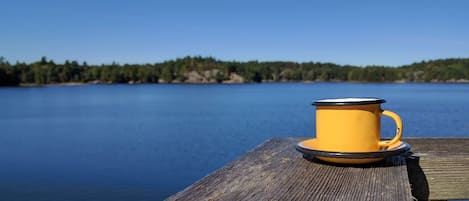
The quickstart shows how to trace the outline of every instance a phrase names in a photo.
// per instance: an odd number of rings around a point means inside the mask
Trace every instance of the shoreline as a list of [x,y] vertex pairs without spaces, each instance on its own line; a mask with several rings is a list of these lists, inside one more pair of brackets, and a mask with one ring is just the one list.
[[44,86],[77,86],[91,84],[112,84],[116,83],[124,84],[159,83],[184,84],[220,84],[263,83],[276,83],[291,82],[296,83],[339,82],[362,83],[405,83],[409,82],[440,83],[469,83],[469,58],[452,58],[423,61],[397,67],[379,66],[374,65],[361,67],[363,66],[340,65],[332,63],[308,62],[243,62],[217,60],[211,57],[187,57],[158,63],[141,65],[140,64],[82,65],[75,62],[60,64],[49,61],[44,57],[40,61],[29,64],[21,64],[10,65],[5,68],[0,68],[0,86],[23,86],[27,87]]
[[77,82],[55,83],[47,84],[21,83],[18,85],[12,85],[8,87],[43,87],[66,86],[75,86],[98,85],[132,85],[153,84],[176,85],[233,85],[256,84],[268,84],[291,83],[318,84],[319,83],[345,83],[368,84],[429,84],[469,84],[469,80],[457,81],[432,81],[428,82],[420,81],[402,81],[402,80],[390,82],[371,82],[349,81],[288,81],[266,81],[259,82],[245,82],[231,83],[223,82],[219,83],[215,82],[201,82],[197,83],[193,82],[170,82],[172,83],[164,82],[153,83],[151,82],[146,83],[140,82],[118,83],[96,82],[89,82],[87,83]]
[[65,83],[57,83],[43,84],[25,83],[20,83],[19,85],[15,85],[11,87],[39,87],[56,86],[78,86],[89,85],[90,83],[72,82],[67,82]]

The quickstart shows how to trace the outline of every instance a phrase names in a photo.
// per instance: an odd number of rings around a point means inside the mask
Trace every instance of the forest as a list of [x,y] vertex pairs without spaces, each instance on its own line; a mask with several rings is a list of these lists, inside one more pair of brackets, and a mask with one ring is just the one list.
[[469,58],[453,58],[422,61],[397,67],[372,65],[368,66],[339,65],[334,63],[269,61],[270,62],[250,61],[243,62],[235,61],[223,61],[210,57],[188,56],[183,58],[179,58],[158,63],[136,64],[119,64],[115,62],[111,64],[91,65],[84,62],[71,61],[67,60],[63,63],[57,63],[44,57],[38,61],[30,63],[18,62],[11,64],[4,57],[0,57],[0,86],[29,86],[70,83],[101,84],[124,83],[128,84],[149,83],[249,83],[272,82],[469,82]]

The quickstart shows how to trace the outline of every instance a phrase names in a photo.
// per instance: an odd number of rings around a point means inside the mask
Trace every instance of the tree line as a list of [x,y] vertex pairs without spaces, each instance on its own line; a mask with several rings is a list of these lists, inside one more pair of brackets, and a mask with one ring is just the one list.
[[116,63],[97,65],[90,65],[85,62],[69,61],[59,64],[43,56],[39,61],[30,63],[18,62],[10,64],[4,57],[0,57],[0,86],[38,85],[68,83],[72,82],[79,83],[211,83],[238,82],[247,83],[270,82],[296,82],[303,81],[322,82],[337,81],[360,82],[469,82],[469,58],[454,58],[423,61],[397,67],[381,66],[376,65],[363,67],[350,65],[340,65],[332,63],[310,62],[269,62],[249,61],[245,62],[233,61],[223,61],[210,57],[188,57],[150,64],[120,64]]

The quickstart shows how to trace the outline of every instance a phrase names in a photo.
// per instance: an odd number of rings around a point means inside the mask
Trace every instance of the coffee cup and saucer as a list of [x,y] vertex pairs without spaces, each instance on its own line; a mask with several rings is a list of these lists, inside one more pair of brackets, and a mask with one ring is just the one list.
[[[401,141],[402,131],[402,122],[400,117],[395,113],[388,110],[382,110],[381,105],[386,100],[377,98],[339,98],[337,99],[324,99],[318,100],[313,103],[316,107],[316,138],[304,140],[296,145],[296,150],[304,154],[305,157],[314,157],[327,162],[346,164],[365,164],[379,161],[387,157],[401,154],[410,150],[410,146],[408,143]],[[396,134],[391,140],[381,140],[380,134],[381,118],[383,115],[392,118],[396,125]]]

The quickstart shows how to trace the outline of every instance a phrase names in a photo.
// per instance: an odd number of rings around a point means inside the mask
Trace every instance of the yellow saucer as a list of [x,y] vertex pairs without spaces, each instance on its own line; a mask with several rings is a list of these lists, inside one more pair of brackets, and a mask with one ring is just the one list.
[[302,153],[306,156],[312,156],[324,161],[335,163],[348,164],[363,164],[376,162],[381,160],[388,156],[392,156],[401,154],[410,150],[410,146],[408,143],[401,141],[391,146],[387,147],[382,147],[382,150],[377,151],[373,152],[341,152],[321,150],[317,149],[317,142],[314,138],[312,139],[304,140],[296,145],[296,150]]

